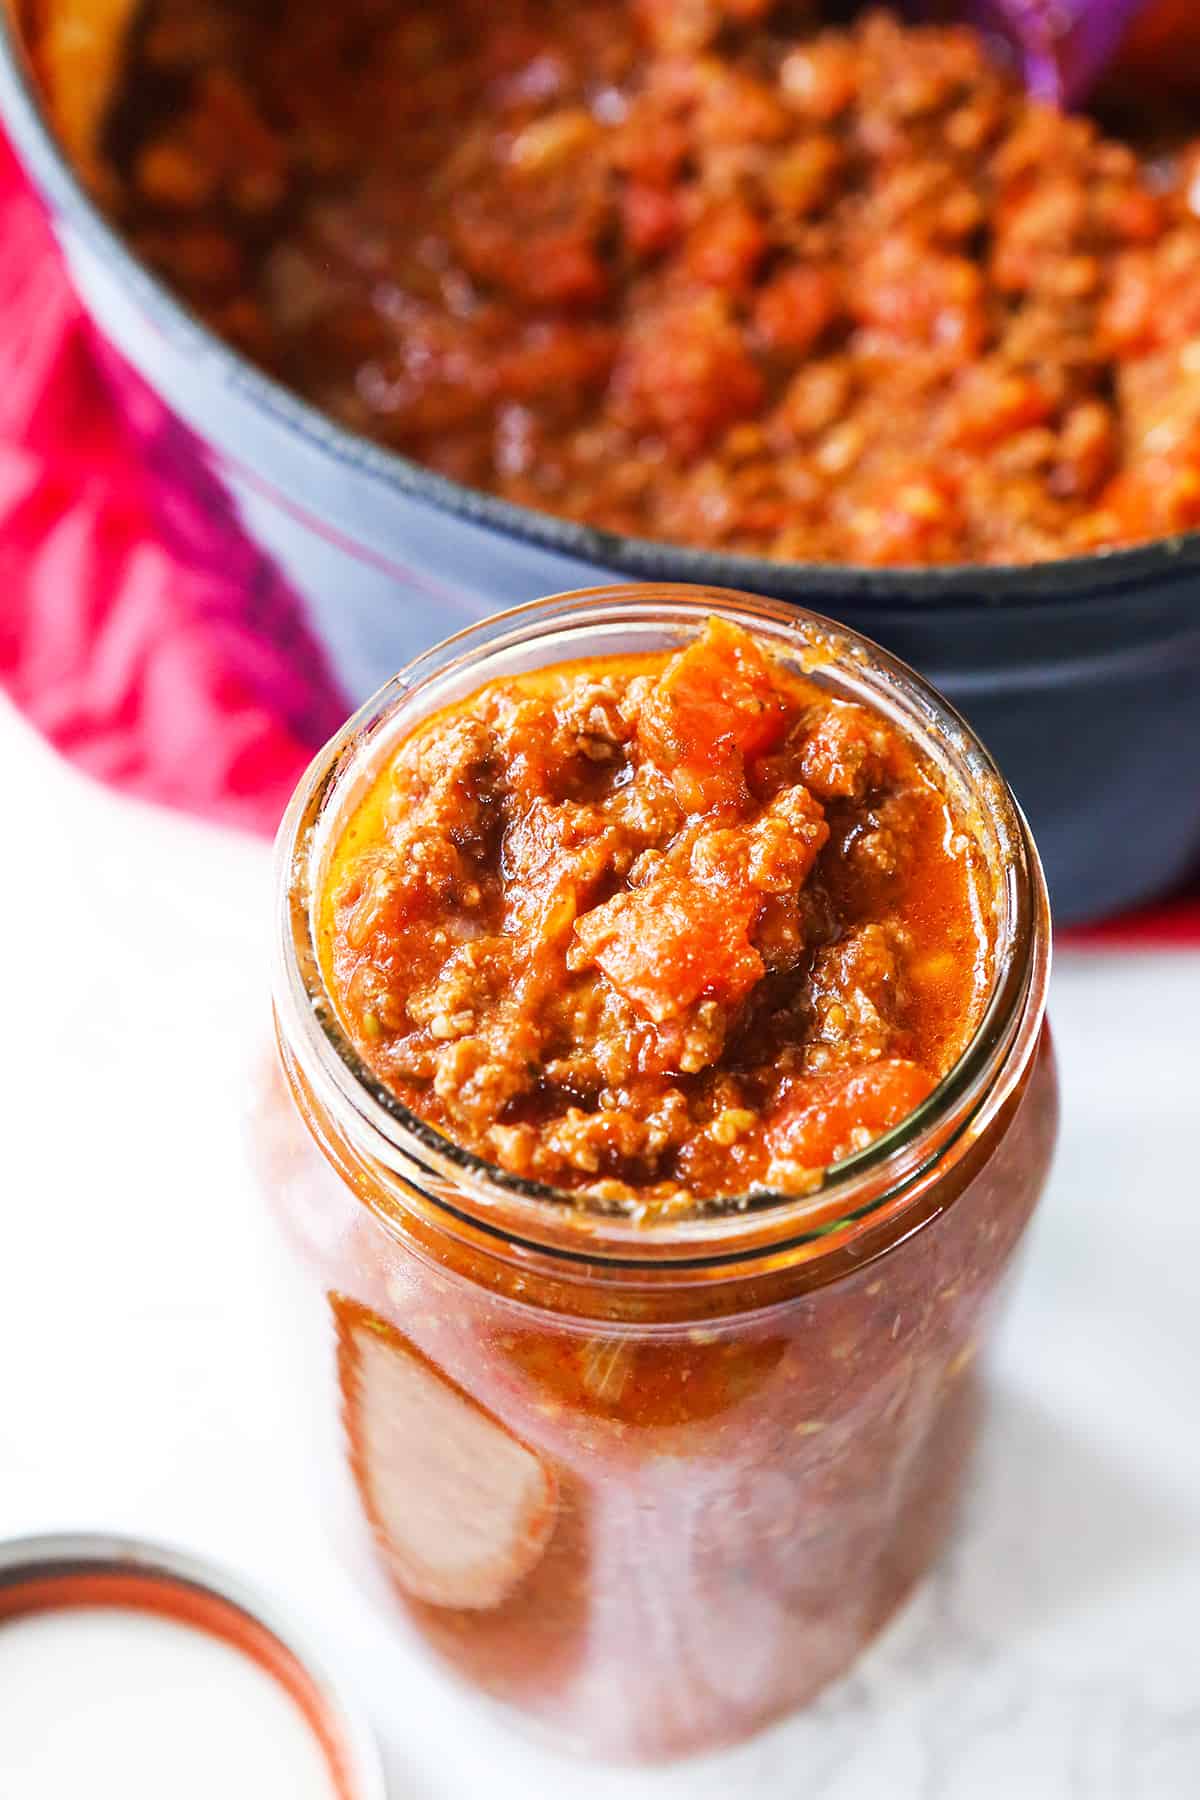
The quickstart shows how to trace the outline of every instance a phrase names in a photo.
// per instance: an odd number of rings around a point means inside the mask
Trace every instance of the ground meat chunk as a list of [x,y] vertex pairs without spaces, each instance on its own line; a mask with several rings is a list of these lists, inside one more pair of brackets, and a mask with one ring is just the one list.
[[891,736],[880,720],[858,706],[846,703],[824,707],[801,747],[798,766],[803,780],[811,792],[822,800],[861,799],[868,790],[881,784],[891,746]]
[[536,1034],[528,1029],[519,1033],[505,1032],[466,1036],[445,1047],[437,1059],[432,1093],[444,1104],[448,1117],[460,1126],[475,1130],[498,1119],[512,1099],[529,1091],[536,1077]]
[[987,979],[988,945],[979,941],[980,873],[969,832],[947,830],[947,798],[895,729],[868,708],[837,700],[786,668],[741,628],[717,620],[678,650],[494,681],[402,742],[339,844],[324,903],[323,956],[333,991],[361,1053],[405,1103],[466,1147],[512,1171],[553,1185],[678,1205],[772,1181],[805,1192],[822,1167],[889,1128],[946,1070],[969,1035]]
[[814,1025],[807,1066],[821,1070],[883,1056],[897,1040],[897,1022],[902,1015],[901,972],[894,929],[875,921],[850,931],[816,953],[808,985]]

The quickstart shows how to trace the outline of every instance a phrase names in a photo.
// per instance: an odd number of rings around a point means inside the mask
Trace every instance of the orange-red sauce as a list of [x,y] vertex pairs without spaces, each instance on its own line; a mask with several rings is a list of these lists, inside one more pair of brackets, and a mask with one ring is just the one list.
[[958,1058],[979,1016],[991,975],[990,919],[981,853],[921,755],[879,712],[839,699],[788,670],[741,628],[716,620],[678,652],[580,662],[491,683],[419,726],[396,750],[336,845],[321,907],[325,975],[360,1054],[409,1108],[485,1160],[528,1178],[621,1204],[681,1204],[764,1189],[799,1192],[916,1109]]

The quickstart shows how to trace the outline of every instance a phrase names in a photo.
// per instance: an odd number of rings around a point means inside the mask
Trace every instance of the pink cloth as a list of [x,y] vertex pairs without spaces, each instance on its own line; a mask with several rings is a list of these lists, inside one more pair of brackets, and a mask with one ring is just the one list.
[[[170,487],[133,452],[100,369],[96,335],[73,294],[44,215],[6,145],[0,140],[0,649],[0,683],[46,737],[87,772],[137,795],[251,829],[270,833],[306,760],[346,715],[347,707],[292,594],[273,565],[250,544],[199,472],[195,485]],[[121,378],[138,386],[135,404],[161,413],[164,434],[173,429],[166,411],[131,371]]]
[[[81,769],[134,795],[263,833],[272,833],[302,767],[348,711],[295,597],[272,564],[240,532],[223,496],[195,458],[172,454],[150,463],[135,451],[111,397],[112,353],[97,339],[70,286],[41,207],[0,137],[0,683],[40,731]],[[1089,942],[1200,943],[1200,894],[1073,936]],[[122,364],[122,404],[167,445],[178,429],[154,395]]]

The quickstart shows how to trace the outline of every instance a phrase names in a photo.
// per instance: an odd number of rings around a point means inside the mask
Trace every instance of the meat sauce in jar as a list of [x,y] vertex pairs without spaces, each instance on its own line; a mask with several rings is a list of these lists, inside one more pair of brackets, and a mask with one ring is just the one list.
[[967,1044],[991,979],[987,881],[975,844],[915,751],[880,714],[827,694],[765,653],[745,629],[713,617],[690,644],[672,653],[582,663],[490,683],[406,739],[351,822],[331,864],[324,924],[328,980],[361,1055],[410,1108],[476,1154],[516,1174],[620,1204],[674,1208],[758,1188],[805,1193],[829,1165],[898,1123],[930,1094]]
[[345,1487],[388,1588],[425,1642],[474,1686],[582,1748],[656,1758],[731,1741],[806,1700],[842,1672],[903,1599],[945,1538],[977,1418],[980,1353],[1048,1168],[1057,1120],[1053,1061],[1042,1025],[1049,927],[1037,858],[1008,795],[967,730],[909,672],[841,629],[762,601],[667,589],[573,597],[506,616],[433,653],[368,707],[311,770],[282,830],[284,925],[275,1005],[290,1098],[272,1114],[268,1191],[294,1248],[313,1410],[339,1423]]
[[[1200,233],[1195,132],[1135,105],[1109,127],[1033,102],[969,27],[921,26],[876,9],[831,26],[808,0],[517,0],[433,9],[396,0],[242,6],[235,0],[147,0],[105,136],[109,204],[135,247],[225,337],[343,422],[446,475],[531,507],[634,535],[793,559],[888,565],[1031,562],[1177,532],[1200,525]],[[61,120],[74,113],[54,74],[49,38],[41,62]]]

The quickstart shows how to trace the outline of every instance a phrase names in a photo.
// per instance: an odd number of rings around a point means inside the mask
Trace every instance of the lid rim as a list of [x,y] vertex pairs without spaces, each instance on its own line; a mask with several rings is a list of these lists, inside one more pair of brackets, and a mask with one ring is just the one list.
[[[306,1726],[319,1743],[336,1793],[348,1800],[388,1800],[380,1752],[368,1719],[302,1628],[298,1629],[270,1596],[221,1563],[157,1541],[101,1531],[65,1531],[0,1539],[0,1631],[9,1622],[52,1612],[104,1607],[166,1618],[223,1643],[270,1676],[295,1704]],[[210,1602],[209,1608],[167,1608],[139,1602],[135,1593],[99,1599],[95,1583],[107,1579],[126,1582],[133,1588]],[[23,1589],[39,1590],[39,1600],[25,1608],[3,1604]],[[259,1654],[232,1625],[244,1621],[247,1636],[259,1639]],[[49,1599],[46,1586],[62,1586],[62,1599]]]

